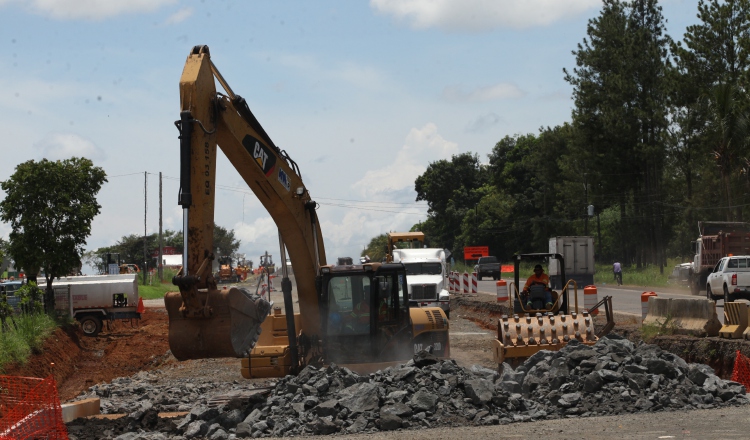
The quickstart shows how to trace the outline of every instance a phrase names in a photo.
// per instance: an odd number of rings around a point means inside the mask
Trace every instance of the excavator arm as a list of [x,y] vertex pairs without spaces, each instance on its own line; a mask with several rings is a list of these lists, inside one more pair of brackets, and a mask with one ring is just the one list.
[[[243,98],[235,94],[213,64],[207,46],[196,46],[187,58],[180,82],[181,110],[178,126],[180,130],[181,160],[179,204],[183,207],[184,236],[183,271],[172,281],[180,288],[180,293],[171,293],[164,297],[170,320],[169,342],[172,352],[179,359],[247,356],[257,341],[261,324],[272,306],[263,299],[255,297],[244,289],[217,290],[216,283],[211,273],[215,204],[216,159],[217,144],[271,216],[279,230],[281,244],[285,245],[294,264],[301,318],[301,331],[309,336],[319,334],[320,321],[315,283],[317,269],[325,263],[325,253],[315,209],[317,205],[311,198],[302,180],[296,163],[276,146],[252,113]],[[291,282],[286,277],[281,284],[288,316],[292,317],[290,324],[294,325],[291,298]],[[217,80],[226,93],[216,93]]]

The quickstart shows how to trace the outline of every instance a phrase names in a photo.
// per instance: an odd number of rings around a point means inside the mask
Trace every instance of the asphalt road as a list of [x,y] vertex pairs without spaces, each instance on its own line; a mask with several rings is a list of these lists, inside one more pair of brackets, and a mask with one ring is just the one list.
[[[612,296],[613,311],[642,316],[642,311],[641,294],[647,291],[653,291],[659,298],[682,298],[691,297],[689,289],[683,289],[678,287],[670,288],[651,288],[632,286],[619,286],[605,285],[596,287],[599,300],[605,296]],[[497,295],[496,280],[483,280],[478,282],[478,293],[488,295]],[[716,306],[717,316],[723,324],[723,300],[718,300]],[[578,292],[579,306],[583,306],[583,289],[579,288]],[[514,280],[507,278],[503,279],[509,284]],[[572,294],[570,300],[572,305],[575,300]]]

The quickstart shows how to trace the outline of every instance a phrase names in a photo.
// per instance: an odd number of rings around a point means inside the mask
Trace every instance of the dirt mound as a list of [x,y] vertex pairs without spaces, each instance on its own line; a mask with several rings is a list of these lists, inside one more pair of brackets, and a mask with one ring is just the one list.
[[8,375],[34,377],[46,377],[53,374],[58,385],[58,391],[62,402],[71,399],[92,385],[102,382],[107,382],[117,377],[129,376],[143,370],[148,370],[159,366],[173,358],[168,355],[168,319],[165,309],[155,309],[147,308],[140,321],[132,323],[117,322],[102,331],[97,337],[84,337],[77,324],[56,329],[40,351],[36,353],[23,365],[16,364],[6,367],[4,374]]

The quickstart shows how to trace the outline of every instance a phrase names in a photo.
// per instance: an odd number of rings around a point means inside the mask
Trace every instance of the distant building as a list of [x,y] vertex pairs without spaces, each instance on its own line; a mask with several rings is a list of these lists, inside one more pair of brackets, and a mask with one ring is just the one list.
[[162,261],[163,267],[168,268],[172,268],[179,269],[182,265],[182,255],[162,255]]

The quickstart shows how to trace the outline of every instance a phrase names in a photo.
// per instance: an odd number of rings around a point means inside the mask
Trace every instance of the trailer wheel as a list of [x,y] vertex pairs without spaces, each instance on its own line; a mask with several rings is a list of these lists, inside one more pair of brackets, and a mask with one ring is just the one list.
[[83,333],[87,336],[93,337],[98,335],[101,330],[102,322],[100,318],[96,316],[92,315],[87,315],[80,319],[80,322]]

